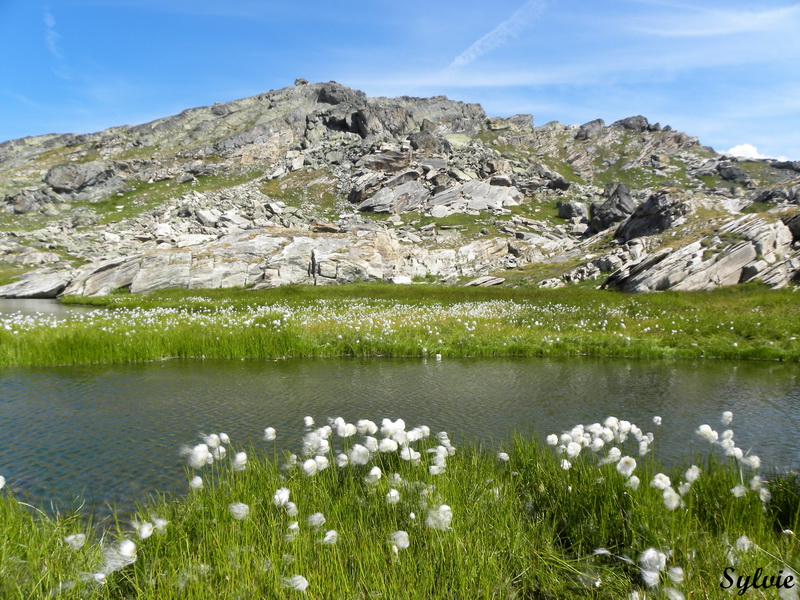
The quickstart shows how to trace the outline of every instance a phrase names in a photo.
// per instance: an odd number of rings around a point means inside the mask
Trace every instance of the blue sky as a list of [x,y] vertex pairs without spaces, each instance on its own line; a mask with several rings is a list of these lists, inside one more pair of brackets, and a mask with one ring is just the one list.
[[271,2],[253,0],[0,0],[0,140],[47,133],[86,133],[117,125],[142,123],[192,107],[241,98],[292,84],[297,76],[313,82],[334,80],[374,95],[448,96],[453,99],[481,103],[488,114],[499,116],[532,112],[537,125],[553,120],[576,125],[599,117],[608,122],[638,114],[699,137],[701,142],[722,151],[748,143],[764,156],[800,159],[800,3],[771,0],[748,1],[594,0],[512,0],[441,2],[406,0]]

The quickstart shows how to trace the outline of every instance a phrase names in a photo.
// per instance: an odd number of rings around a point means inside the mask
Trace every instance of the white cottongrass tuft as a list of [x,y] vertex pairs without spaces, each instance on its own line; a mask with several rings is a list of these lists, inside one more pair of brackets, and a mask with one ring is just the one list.
[[310,527],[315,528],[319,528],[323,526],[327,520],[322,512],[317,512],[312,514],[307,517],[307,522]]
[[365,482],[369,484],[374,484],[378,482],[382,475],[382,472],[379,466],[374,466],[364,478]]
[[69,535],[63,539],[69,545],[72,550],[77,550],[81,548],[85,544],[86,540],[86,534],[81,533]]
[[247,463],[248,458],[246,452],[239,452],[233,457],[232,462],[232,466],[233,470],[238,472],[246,469]]
[[553,446],[554,446],[558,445],[559,441],[559,440],[558,436],[554,434],[551,434],[547,436],[547,444]]
[[666,554],[651,547],[644,551],[639,558],[640,571],[643,580],[648,587],[654,587],[658,586],[660,579],[660,572],[666,568]]
[[264,441],[274,441],[276,438],[276,430],[272,427],[267,427],[264,431]]
[[351,465],[366,465],[370,458],[370,450],[364,446],[356,444],[350,449],[349,458]]
[[601,464],[613,463],[618,461],[621,457],[621,450],[617,447],[613,447],[609,449],[609,450],[605,458],[601,462]]
[[728,426],[732,421],[733,417],[733,413],[730,411],[724,411],[721,418],[721,422],[723,426]]
[[154,525],[149,522],[145,522],[141,523],[134,523],[134,527],[137,531],[140,539],[146,539],[152,535],[154,531]]
[[306,475],[310,477],[314,475],[317,471],[318,467],[317,463],[315,459],[308,459],[303,463],[302,468]]
[[577,457],[580,453],[582,449],[581,444],[574,442],[570,442],[566,448],[566,453],[568,458],[573,459]]
[[391,453],[397,451],[399,446],[397,442],[391,438],[385,438],[380,440],[378,448],[381,453]]
[[295,503],[290,501],[283,506],[288,516],[292,517],[297,515],[299,511]]
[[562,459],[560,464],[561,468],[565,470],[569,470],[570,469],[572,465],[571,465],[570,461],[566,460],[567,459]]
[[693,483],[699,478],[700,474],[700,469],[695,465],[693,465],[686,471],[685,476],[688,483]]
[[340,468],[345,468],[349,463],[349,459],[347,455],[343,453],[338,453],[335,458],[337,467]]
[[190,449],[187,454],[187,461],[190,467],[198,470],[207,464],[211,464],[213,461],[213,457],[207,444],[201,443]]
[[740,551],[749,552],[754,543],[745,535],[743,535],[737,539],[735,543],[735,548]]
[[399,502],[401,498],[398,490],[392,487],[386,495],[386,504],[395,504]]
[[638,488],[640,484],[640,480],[636,475],[632,475],[625,484],[626,486],[627,487],[634,491],[636,491]]
[[305,416],[307,417],[304,417],[304,421],[305,427],[306,427],[310,428],[314,426],[314,421],[313,417],[309,416]]
[[682,584],[685,578],[685,574],[683,568],[677,566],[668,568],[668,576],[671,581],[676,584]]
[[654,416],[653,419],[653,423],[656,425],[661,425],[662,423],[662,417],[660,416]]
[[328,458],[324,456],[319,455],[314,457],[314,460],[317,464],[317,472],[322,471],[329,467],[330,464]]
[[338,532],[334,530],[330,530],[325,533],[323,540],[320,542],[325,545],[333,545],[337,543],[339,536]]
[[716,442],[719,436],[717,432],[711,428],[708,424],[703,424],[696,430],[696,434],[704,439],[710,443]]
[[674,510],[680,506],[681,502],[681,498],[679,494],[670,486],[669,486],[663,490],[663,499],[665,506],[669,511]]
[[398,530],[389,535],[389,539],[390,543],[394,545],[399,550],[403,550],[407,549],[410,545],[409,537],[407,532],[402,530]]
[[132,540],[125,539],[120,542],[119,547],[109,547],[104,550],[104,566],[98,574],[103,576],[104,581],[106,576],[113,572],[118,571],[127,566],[135,562],[137,557],[137,550],[136,545]]
[[504,452],[498,452],[497,457],[499,461],[503,462],[507,462],[511,459],[510,458],[508,454]]
[[360,420],[356,422],[357,431],[363,435],[374,435],[378,431],[378,427],[373,421],[367,420]]
[[189,484],[191,488],[196,489],[198,490],[203,488],[204,484],[202,478],[199,476],[195,476],[190,480]]
[[0,477],[0,489],[1,489],[5,486],[6,482],[6,481],[5,477],[1,476]]
[[452,510],[448,505],[444,504],[435,509],[429,509],[426,518],[426,525],[434,529],[445,530],[449,529],[453,514]]
[[169,522],[168,520],[161,518],[154,518],[153,521],[154,527],[157,533],[162,534],[166,532],[166,529]]
[[285,488],[280,488],[274,493],[273,501],[276,507],[281,507],[286,505],[289,501],[290,493],[290,489],[283,487]]
[[297,591],[304,592],[308,588],[309,584],[308,580],[301,575],[293,575],[293,576],[284,578],[283,583],[284,587]]
[[219,435],[213,433],[208,435],[202,434],[201,435],[208,448],[213,450],[219,446],[221,442]]
[[768,488],[764,487],[759,489],[759,497],[762,502],[765,503],[769,502],[771,498],[771,493]]
[[653,479],[650,484],[651,486],[661,490],[665,490],[666,488],[671,486],[671,482],[669,477],[662,473],[658,473]]
[[228,507],[231,515],[234,519],[239,520],[243,520],[247,518],[249,514],[249,505],[242,503],[230,503]]
[[677,589],[672,587],[666,587],[663,591],[668,600],[685,600],[685,595]]
[[226,444],[226,445],[230,443],[230,440],[229,435],[223,432],[220,432],[219,435],[220,440],[222,444]]
[[625,456],[617,463],[616,468],[619,473],[628,478],[631,476],[637,465],[636,460],[629,456]]
[[738,484],[730,490],[734,497],[739,498],[745,496],[748,490],[744,485]]

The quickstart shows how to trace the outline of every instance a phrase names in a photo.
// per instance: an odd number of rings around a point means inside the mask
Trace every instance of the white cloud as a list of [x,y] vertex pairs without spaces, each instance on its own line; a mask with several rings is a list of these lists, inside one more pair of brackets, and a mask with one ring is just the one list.
[[734,146],[723,153],[741,158],[758,159],[775,159],[783,161],[789,160],[788,158],[783,156],[779,157],[775,157],[761,154],[755,146],[749,143],[745,143]]
[[546,6],[542,0],[529,0],[508,19],[480,38],[455,58],[447,69],[451,71],[458,70],[468,65],[478,58],[502,45],[515,36],[523,29],[530,19],[541,14]]
[[55,27],[56,24],[55,19],[48,7],[45,7],[44,12],[45,36],[45,42],[50,52],[57,60],[64,60],[64,55],[60,48],[58,43],[60,36]]

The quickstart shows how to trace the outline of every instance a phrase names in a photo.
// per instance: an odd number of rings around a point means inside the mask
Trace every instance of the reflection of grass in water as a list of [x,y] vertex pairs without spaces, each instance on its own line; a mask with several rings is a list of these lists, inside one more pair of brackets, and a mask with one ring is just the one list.
[[[611,417],[602,423],[577,426],[553,439],[554,449],[530,438],[516,437],[496,456],[474,446],[455,449],[446,435],[427,435],[423,428],[407,429],[404,423],[385,419],[382,423],[333,421],[328,429],[309,427],[304,442],[308,455],[282,457],[266,457],[260,449],[240,450],[214,434],[187,452],[193,489],[181,500],[164,498],[140,507],[131,522],[118,518],[101,540],[77,515],[47,518],[7,494],[0,502],[0,524],[5,542],[0,550],[0,591],[4,598],[175,598],[292,597],[301,587],[310,598],[367,597],[375,593],[391,598],[473,598],[477,597],[622,598],[633,592],[660,597],[727,597],[719,588],[724,569],[735,563],[738,573],[789,573],[800,557],[796,535],[787,531],[800,527],[800,491],[796,475],[764,475],[754,457],[695,459],[699,467],[664,469],[651,454],[648,434],[634,424]],[[721,453],[725,434],[717,434],[716,452]]]
[[617,356],[655,358],[700,357],[798,360],[800,356],[800,309],[791,290],[770,290],[752,285],[701,293],[667,293],[633,296],[584,288],[558,290],[478,289],[416,285],[359,284],[346,286],[281,288],[273,290],[168,290],[146,295],[120,294],[98,298],[76,298],[71,300],[121,309],[113,312],[99,311],[57,323],[45,318],[5,318],[0,325],[0,365],[70,364],[156,360],[166,357],[251,358],[362,356],[424,356],[439,353],[448,357],[527,356]]

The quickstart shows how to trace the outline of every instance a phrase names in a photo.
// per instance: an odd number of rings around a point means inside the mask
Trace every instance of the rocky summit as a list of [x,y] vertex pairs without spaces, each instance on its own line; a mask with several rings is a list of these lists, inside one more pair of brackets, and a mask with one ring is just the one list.
[[687,135],[637,115],[608,124],[600,118],[581,125],[535,124],[532,116],[488,117],[479,105],[434,98],[375,98],[333,82],[309,84],[299,79],[294,86],[231,102],[192,109],[142,125],[115,127],[95,134],[32,136],[0,144],[0,298],[50,298],[65,294],[94,295],[165,288],[266,287],[293,284],[323,285],[376,280],[407,284],[420,281],[478,285],[599,286],[627,291],[698,290],[756,280],[780,288],[800,279],[800,162],[745,160],[719,154]]

